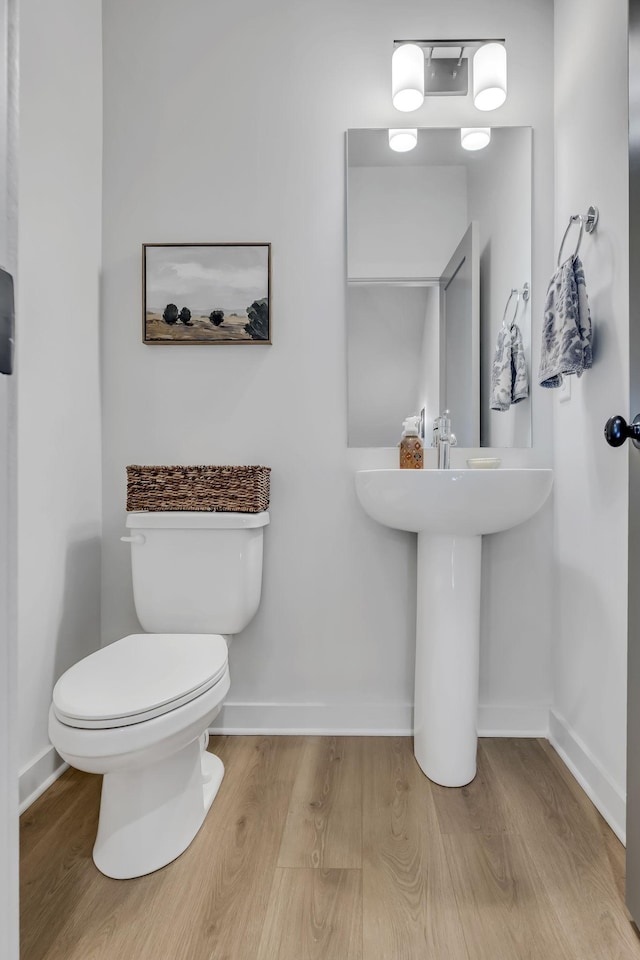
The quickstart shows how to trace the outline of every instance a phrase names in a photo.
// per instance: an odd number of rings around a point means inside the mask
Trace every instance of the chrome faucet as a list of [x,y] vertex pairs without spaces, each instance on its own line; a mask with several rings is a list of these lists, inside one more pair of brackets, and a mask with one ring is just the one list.
[[457,443],[455,435],[451,431],[451,422],[449,410],[445,410],[434,422],[433,427],[433,445],[437,450],[437,465],[438,469],[450,469],[450,448]]

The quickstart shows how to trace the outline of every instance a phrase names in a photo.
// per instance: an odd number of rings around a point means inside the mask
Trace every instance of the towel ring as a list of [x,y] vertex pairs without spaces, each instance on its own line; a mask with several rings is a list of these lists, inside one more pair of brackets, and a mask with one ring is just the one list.
[[567,238],[572,225],[579,222],[580,229],[576,245],[573,256],[577,256],[580,247],[584,231],[590,234],[595,230],[599,216],[598,207],[590,206],[586,215],[571,215],[560,245],[557,262],[558,268],[562,262],[562,254],[565,242]]
[[[518,313],[520,297],[520,293],[518,289],[512,288],[508,297],[504,311],[502,325],[503,329],[510,329],[515,322]],[[514,296],[516,297],[515,310],[512,318],[507,328],[506,319],[510,302]]]

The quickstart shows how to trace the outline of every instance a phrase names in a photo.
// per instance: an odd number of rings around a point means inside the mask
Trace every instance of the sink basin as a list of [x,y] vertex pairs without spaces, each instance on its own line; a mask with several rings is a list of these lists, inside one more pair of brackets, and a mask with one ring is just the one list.
[[361,505],[370,516],[383,525],[407,531],[449,536],[467,536],[497,533],[524,522],[536,513],[547,499],[552,485],[552,469],[441,470],[431,469],[419,470],[379,469],[357,471],[356,488]]
[[481,535],[501,532],[528,520],[541,508],[550,493],[553,477],[550,469],[444,470],[416,470],[384,469],[357,471],[356,488],[361,505],[372,518],[386,526],[417,533],[417,608],[414,715],[414,755],[423,772],[436,783],[453,788],[469,783],[476,775],[480,613]]

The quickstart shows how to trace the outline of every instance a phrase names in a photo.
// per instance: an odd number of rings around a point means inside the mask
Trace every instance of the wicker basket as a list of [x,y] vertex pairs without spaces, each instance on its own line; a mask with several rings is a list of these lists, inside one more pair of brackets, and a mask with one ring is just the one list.
[[127,467],[127,511],[203,511],[257,513],[268,509],[270,489],[270,468],[262,466],[148,466],[132,465]]

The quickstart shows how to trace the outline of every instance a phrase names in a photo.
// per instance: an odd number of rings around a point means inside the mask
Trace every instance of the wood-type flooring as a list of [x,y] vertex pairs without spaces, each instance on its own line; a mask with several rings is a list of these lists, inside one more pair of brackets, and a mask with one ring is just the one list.
[[70,769],[22,816],[21,829],[22,960],[640,960],[640,938],[624,907],[624,849],[545,740],[481,739],[476,780],[465,788],[449,789],[433,785],[416,766],[410,738],[270,737],[212,737],[209,748],[221,757],[227,770],[220,791],[198,837],[178,860],[151,876],[119,882],[100,875],[90,859],[99,808],[100,778]]

